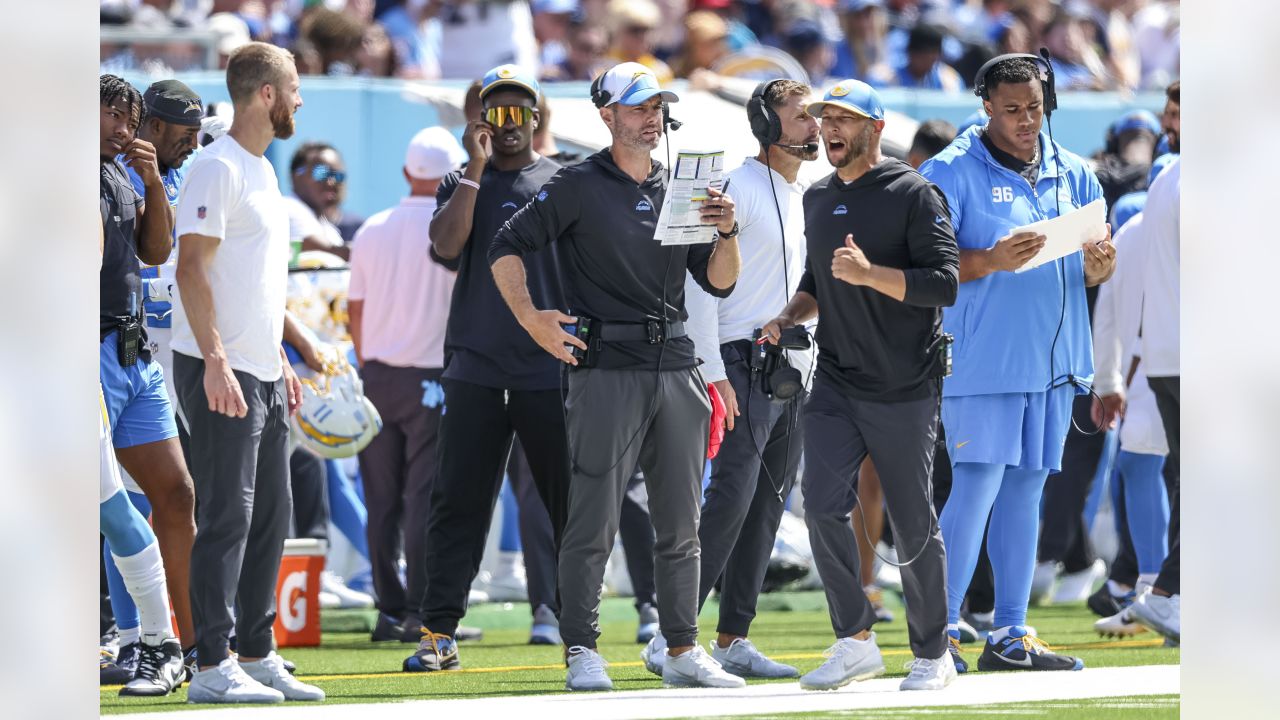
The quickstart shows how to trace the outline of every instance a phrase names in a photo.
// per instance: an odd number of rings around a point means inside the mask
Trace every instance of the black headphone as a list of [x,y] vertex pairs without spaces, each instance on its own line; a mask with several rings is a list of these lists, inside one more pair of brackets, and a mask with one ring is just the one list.
[[777,143],[781,139],[782,131],[781,121],[778,115],[769,107],[765,97],[775,83],[780,82],[785,78],[780,78],[763,82],[757,85],[746,105],[748,120],[752,134],[762,146],[767,147]]
[[[590,87],[591,100],[596,108],[602,109],[608,105],[613,95],[602,87],[605,74],[601,73],[592,83]],[[664,133],[668,131],[678,131],[682,126],[682,122],[671,117],[669,103],[664,101],[661,106],[662,110]]]
[[986,81],[986,76],[994,66],[1007,60],[1016,59],[1027,59],[1037,65],[1040,70],[1040,80],[1044,102],[1044,111],[1046,116],[1051,115],[1053,111],[1057,109],[1057,102],[1053,68],[1046,48],[1041,48],[1039,55],[1024,53],[1012,53],[996,56],[982,65],[975,76],[974,89],[974,94],[985,101],[990,99]]

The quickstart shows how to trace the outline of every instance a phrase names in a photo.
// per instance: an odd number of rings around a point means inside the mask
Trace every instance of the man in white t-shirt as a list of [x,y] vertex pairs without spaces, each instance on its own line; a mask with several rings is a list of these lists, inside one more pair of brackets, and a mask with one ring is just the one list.
[[[440,383],[444,365],[444,338],[456,273],[431,260],[429,226],[437,205],[435,195],[442,178],[460,166],[466,155],[458,141],[441,126],[417,132],[408,146],[403,171],[411,193],[395,207],[374,215],[358,230],[352,249],[348,306],[351,334],[359,361],[366,395],[382,415],[383,429],[359,455],[368,512],[369,557],[380,612],[379,629],[398,628],[400,633],[374,633],[375,639],[403,635],[403,622],[417,611],[426,586],[426,543],[431,493],[437,469],[437,438],[445,395]],[[400,581],[398,565],[402,546],[407,568],[407,584]]]
[[[171,346],[174,352],[175,387],[190,431],[190,465],[197,495],[197,533],[192,552],[191,592],[198,667],[187,692],[190,703],[271,702],[324,699],[323,690],[295,681],[274,649],[272,626],[276,614],[275,587],[291,511],[288,462],[289,417],[301,402],[301,387],[281,349],[289,252],[288,223],[274,170],[263,154],[274,138],[290,138],[294,129],[293,115],[302,104],[297,73],[291,53],[265,43],[249,43],[232,54],[227,69],[227,86],[236,110],[230,133],[208,145],[191,167],[181,189],[175,222],[179,253]],[[229,654],[229,634],[235,624],[238,658]]]

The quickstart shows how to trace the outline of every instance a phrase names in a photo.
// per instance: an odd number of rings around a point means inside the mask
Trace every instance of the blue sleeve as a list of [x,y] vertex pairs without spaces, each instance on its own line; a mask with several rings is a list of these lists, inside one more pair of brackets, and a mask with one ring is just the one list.
[[928,180],[938,187],[945,197],[950,214],[950,219],[954,235],[958,238],[963,220],[962,211],[963,201],[962,184],[955,169],[948,163],[944,163],[934,158],[927,161],[920,167],[919,172]]

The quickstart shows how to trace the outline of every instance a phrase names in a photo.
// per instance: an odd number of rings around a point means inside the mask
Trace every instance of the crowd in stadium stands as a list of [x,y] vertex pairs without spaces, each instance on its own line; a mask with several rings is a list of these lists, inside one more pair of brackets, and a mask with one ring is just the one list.
[[[589,80],[613,62],[632,60],[647,65],[664,82],[674,77],[695,79],[729,58],[774,47],[798,60],[812,84],[854,77],[877,87],[910,87],[962,92],[979,66],[995,54],[1050,49],[1061,90],[1160,90],[1179,75],[1179,2],[1165,0],[100,0],[102,25],[154,31],[200,31],[212,35],[223,66],[233,48],[254,39],[292,49],[302,75],[389,77],[429,79],[473,79],[502,62],[537,69],[542,81]],[[139,44],[103,45],[103,71],[144,70],[156,75],[204,67],[205,56],[169,42],[152,54]]]

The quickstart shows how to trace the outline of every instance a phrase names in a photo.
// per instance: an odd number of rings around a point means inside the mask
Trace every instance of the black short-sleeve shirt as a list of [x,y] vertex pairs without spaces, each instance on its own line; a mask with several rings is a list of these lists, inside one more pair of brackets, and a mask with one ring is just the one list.
[[137,223],[144,200],[135,191],[126,171],[117,159],[101,163],[100,190],[100,210],[103,221],[103,254],[100,275],[100,337],[104,337],[117,326],[118,318],[126,316],[139,316],[142,312],[141,269],[137,245]]

